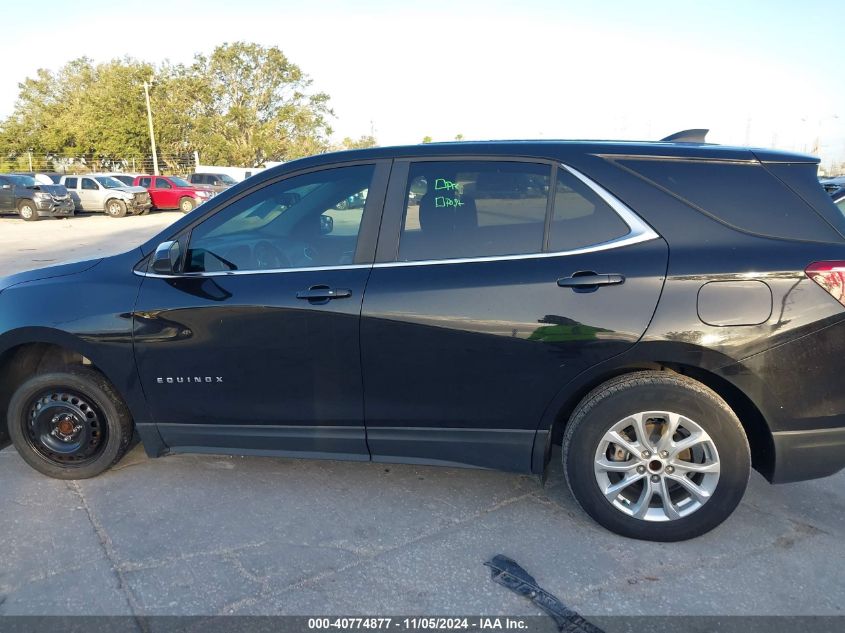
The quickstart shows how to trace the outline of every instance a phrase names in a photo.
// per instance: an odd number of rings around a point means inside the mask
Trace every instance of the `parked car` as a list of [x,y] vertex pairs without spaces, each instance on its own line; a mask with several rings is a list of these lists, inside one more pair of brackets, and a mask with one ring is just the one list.
[[75,203],[77,208],[89,212],[96,212],[103,211],[111,217],[119,218],[131,214],[141,215],[147,213],[151,207],[150,195],[144,188],[125,186],[122,182],[104,174],[88,174],[76,176],[62,176],[61,183],[66,186]]
[[0,179],[0,214],[17,213],[23,220],[34,221],[44,217],[66,217],[74,215],[74,204],[65,187],[61,185],[39,183],[31,176],[23,174],[1,174]]
[[[121,459],[136,431],[149,456],[186,451],[473,466],[544,475],[555,444],[562,444],[563,470],[575,500],[602,526],[626,536],[667,542],[695,537],[722,523],[742,500],[752,466],[774,484],[827,476],[845,467],[845,294],[845,219],[817,181],[815,156],[689,142],[523,142],[445,144],[361,150],[299,159],[251,177],[124,254],[13,275],[0,281],[0,405],[10,437],[25,462],[53,478],[78,479],[98,475]],[[335,210],[337,204],[367,190],[363,210]],[[412,182],[422,197],[412,206],[406,194]]]
[[845,186],[845,176],[836,176],[838,177],[821,178],[820,182],[824,189],[830,193],[835,191]]
[[38,183],[50,185],[53,184],[59,184],[62,174],[55,172],[15,172],[19,175],[29,176],[35,179]]
[[139,174],[132,173],[112,172],[110,173],[104,174],[118,180],[126,186],[133,187],[135,179]]
[[845,187],[840,187],[832,192],[830,195],[832,200],[843,214],[845,217]]
[[227,189],[232,186],[237,184],[236,180],[227,174],[215,173],[193,173],[188,177],[188,181],[194,185],[204,186],[218,193]]
[[153,207],[157,209],[178,209],[184,213],[188,213],[214,195],[214,191],[207,187],[202,187],[193,185],[178,176],[159,176],[143,175],[135,178],[134,185],[147,188],[151,196]]

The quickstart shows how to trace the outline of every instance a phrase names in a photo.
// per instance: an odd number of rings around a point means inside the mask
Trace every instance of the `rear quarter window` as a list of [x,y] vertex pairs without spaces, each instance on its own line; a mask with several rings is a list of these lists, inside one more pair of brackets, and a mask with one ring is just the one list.
[[759,162],[742,162],[646,159],[627,159],[616,161],[648,181],[680,198],[698,210],[731,227],[762,236],[813,241],[842,241],[840,237],[829,223],[792,190],[772,174]]

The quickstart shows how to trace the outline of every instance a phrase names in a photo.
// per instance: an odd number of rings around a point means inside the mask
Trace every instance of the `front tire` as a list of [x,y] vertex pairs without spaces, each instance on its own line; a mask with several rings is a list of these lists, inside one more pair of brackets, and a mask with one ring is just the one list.
[[106,202],[105,209],[106,212],[110,217],[119,218],[125,217],[127,213],[127,207],[124,201],[117,199],[111,199]]
[[133,432],[131,416],[123,401],[104,376],[88,368],[78,367],[71,370],[34,376],[21,385],[12,396],[8,411],[8,429],[13,443],[21,457],[33,468],[50,477],[69,480],[90,478],[100,474],[120,460],[128,448]]
[[181,212],[186,213],[190,212],[197,206],[194,199],[186,196],[180,199],[179,208]]
[[26,221],[37,221],[40,219],[34,203],[29,200],[22,200],[18,205],[18,211],[21,218]]
[[749,479],[751,462],[748,441],[740,422],[722,398],[706,386],[687,377],[667,372],[645,371],[620,376],[596,388],[583,399],[571,417],[564,436],[562,453],[564,470],[570,490],[581,507],[602,526],[623,536],[651,541],[681,541],[704,534],[724,521],[741,501]]

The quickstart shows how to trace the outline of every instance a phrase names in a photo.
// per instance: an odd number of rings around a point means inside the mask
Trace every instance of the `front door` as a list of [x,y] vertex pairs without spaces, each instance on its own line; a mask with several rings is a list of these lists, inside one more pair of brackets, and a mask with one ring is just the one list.
[[533,441],[543,413],[556,394],[577,374],[631,347],[645,331],[661,292],[667,259],[667,244],[614,199],[563,166],[539,161],[480,160],[396,162],[383,220],[377,258],[368,285],[362,313],[362,350],[368,442],[373,459],[464,464],[522,471],[530,470]]
[[169,181],[160,177],[155,177],[150,194],[155,198],[155,206],[162,209],[177,208],[179,205],[178,196],[174,193],[173,188]]
[[365,440],[359,344],[360,308],[373,257],[383,197],[370,195],[366,209],[335,209],[347,197],[373,187],[384,190],[390,163],[369,163],[328,168],[288,177],[258,188],[199,219],[187,235],[179,236],[185,255],[181,274],[167,277],[147,276],[143,281],[135,312],[134,345],[141,382],[162,438],[171,448],[216,451],[230,449],[241,453],[304,454],[316,457],[369,458]]
[[95,210],[104,210],[104,202],[102,194],[100,190],[100,186],[93,178],[87,177],[82,177],[80,181],[78,192],[79,199],[82,209],[90,211]]

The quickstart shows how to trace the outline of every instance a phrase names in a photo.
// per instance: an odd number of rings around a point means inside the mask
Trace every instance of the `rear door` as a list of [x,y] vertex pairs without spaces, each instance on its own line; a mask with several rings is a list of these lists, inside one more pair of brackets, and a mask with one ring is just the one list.
[[15,210],[14,188],[12,183],[8,178],[0,176],[0,212],[6,213]]
[[668,251],[666,243],[619,201],[580,174],[561,165],[541,161],[480,159],[399,161],[394,164],[375,265],[367,286],[362,315],[361,335],[368,445],[374,460],[453,463],[528,471],[535,432],[545,409],[558,391],[580,372],[631,347],[646,330],[661,292]]

